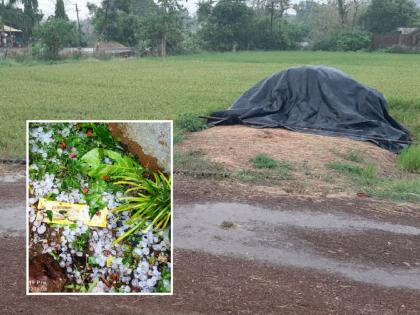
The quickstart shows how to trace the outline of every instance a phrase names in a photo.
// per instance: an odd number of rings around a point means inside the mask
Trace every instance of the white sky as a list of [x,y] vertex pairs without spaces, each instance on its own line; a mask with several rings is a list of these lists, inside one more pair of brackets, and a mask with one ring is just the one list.
[[[101,4],[101,0],[64,0],[66,12],[70,19],[76,20],[76,15],[75,4],[77,3],[79,10],[79,15],[80,19],[84,19],[88,17],[88,10],[86,5],[88,2],[97,4]],[[38,0],[39,9],[43,12],[45,18],[49,16],[54,14],[56,0]],[[182,3],[187,8],[190,13],[195,13],[196,9],[196,4],[200,0],[183,0]]]

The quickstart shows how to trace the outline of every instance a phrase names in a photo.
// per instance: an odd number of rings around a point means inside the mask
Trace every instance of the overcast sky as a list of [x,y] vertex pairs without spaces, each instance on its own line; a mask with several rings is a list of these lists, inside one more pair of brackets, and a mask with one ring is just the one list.
[[[101,0],[64,0],[66,12],[70,19],[76,20],[76,15],[75,4],[77,3],[79,9],[79,13],[80,19],[84,19],[88,17],[88,10],[86,5],[88,2],[97,4],[101,4]],[[54,14],[55,4],[56,0],[38,0],[39,8],[43,13],[45,18],[49,16]],[[196,5],[200,0],[181,0],[181,2],[188,10],[190,14],[196,13]],[[292,3],[296,3],[299,0],[292,0]]]
[[[66,12],[70,19],[76,20],[76,15],[75,4],[77,3],[80,12],[79,13],[80,19],[85,19],[88,15],[88,10],[86,6],[88,2],[97,4],[101,3],[101,0],[64,0]],[[43,13],[45,18],[54,14],[55,4],[56,0],[38,0],[39,8]],[[200,0],[190,0],[186,1],[181,1],[187,8],[190,14],[196,12],[196,3]]]

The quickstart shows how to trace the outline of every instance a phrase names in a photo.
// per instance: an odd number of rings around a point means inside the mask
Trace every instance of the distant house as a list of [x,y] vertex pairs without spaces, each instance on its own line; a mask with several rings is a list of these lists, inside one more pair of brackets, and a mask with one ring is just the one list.
[[23,31],[6,25],[0,25],[0,46],[1,48],[8,47],[21,47],[23,43]]
[[374,35],[373,40],[373,48],[378,49],[385,48],[393,46],[404,46],[413,48],[420,46],[420,28],[406,28],[401,27],[396,29],[396,30],[387,34],[379,35]]

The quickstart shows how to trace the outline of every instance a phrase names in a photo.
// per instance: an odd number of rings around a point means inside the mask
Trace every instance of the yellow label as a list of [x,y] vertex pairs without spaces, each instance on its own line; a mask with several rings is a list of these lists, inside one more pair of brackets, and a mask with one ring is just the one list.
[[[74,224],[78,221],[82,221],[85,225],[105,228],[107,225],[107,215],[109,209],[105,208],[99,212],[99,216],[95,214],[91,219],[89,213],[89,206],[85,204],[76,204],[47,200],[40,197],[38,204],[38,216],[42,211],[43,217],[43,222],[50,223],[66,225]],[[51,221],[47,214],[47,211],[51,211],[52,217]]]
[[108,256],[106,260],[106,265],[108,268],[111,267],[112,263],[115,258],[116,257],[110,256]]

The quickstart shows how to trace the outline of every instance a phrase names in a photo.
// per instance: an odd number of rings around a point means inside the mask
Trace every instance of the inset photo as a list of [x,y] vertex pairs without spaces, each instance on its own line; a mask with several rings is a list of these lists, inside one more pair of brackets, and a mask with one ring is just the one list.
[[27,121],[27,294],[172,294],[172,256],[172,121]]

